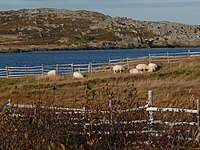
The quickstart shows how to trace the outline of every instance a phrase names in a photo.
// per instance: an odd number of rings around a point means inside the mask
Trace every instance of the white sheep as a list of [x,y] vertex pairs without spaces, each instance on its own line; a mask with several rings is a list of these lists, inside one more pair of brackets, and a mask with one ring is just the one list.
[[140,71],[144,72],[149,70],[149,67],[145,64],[139,64],[136,66],[136,70],[137,69]]
[[74,72],[73,74],[73,78],[80,79],[84,79],[84,75],[79,72]]
[[124,67],[120,65],[116,65],[114,66],[113,67],[113,71],[115,75],[118,71],[119,72],[121,73],[124,69]]
[[154,63],[149,63],[148,66],[149,67],[148,72],[154,72],[158,70],[158,66]]
[[55,77],[57,74],[56,70],[50,70],[49,72],[48,70],[47,76],[51,77]]
[[132,74],[136,74],[141,73],[141,71],[135,68],[134,68],[129,71],[131,75]]

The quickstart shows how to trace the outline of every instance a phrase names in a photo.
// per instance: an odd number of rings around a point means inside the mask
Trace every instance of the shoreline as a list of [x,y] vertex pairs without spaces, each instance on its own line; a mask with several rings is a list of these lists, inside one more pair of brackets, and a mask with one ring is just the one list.
[[115,47],[117,48],[113,47],[107,47],[101,48],[103,47],[98,48],[90,47],[86,48],[86,47],[75,48],[63,47],[57,46],[59,47],[53,46],[53,48],[50,48],[48,44],[48,48],[46,47],[41,46],[43,47],[31,48],[28,46],[27,48],[23,46],[23,48],[18,47],[16,48],[10,48],[12,47],[6,48],[0,48],[0,53],[20,53],[27,52],[44,51],[58,51],[67,50],[65,51],[69,50],[71,51],[88,50],[115,50],[120,49],[118,50],[126,49],[130,49],[137,50],[147,48],[151,48],[149,49],[154,48],[196,48],[200,47],[200,45],[198,46],[163,46],[145,47],[135,48],[137,47],[120,47],[122,48]]

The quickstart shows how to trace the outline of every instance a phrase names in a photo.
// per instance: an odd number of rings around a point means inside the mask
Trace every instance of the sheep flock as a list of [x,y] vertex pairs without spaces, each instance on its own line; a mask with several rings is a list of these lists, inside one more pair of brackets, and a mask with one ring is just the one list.
[[[147,72],[155,72],[159,70],[158,66],[154,63],[149,63],[148,65],[146,64],[138,64],[134,67],[136,68],[131,68],[129,71],[130,74],[139,74]],[[125,71],[125,67],[121,65],[114,65],[112,68],[114,74],[121,73],[124,71]],[[73,72],[72,74],[72,78],[75,79],[84,79],[85,77],[86,76],[81,73],[76,71],[77,72]],[[47,74],[48,77],[56,77],[58,74],[56,70],[50,70]]]
[[[159,68],[158,67],[155,63],[149,63],[148,65],[144,64],[140,64],[136,65],[136,67],[129,70],[129,73],[132,74],[137,74],[147,72],[154,72],[158,71]],[[121,65],[117,65],[113,66],[113,71],[115,75],[118,71],[120,74],[123,70],[124,72],[124,67]]]

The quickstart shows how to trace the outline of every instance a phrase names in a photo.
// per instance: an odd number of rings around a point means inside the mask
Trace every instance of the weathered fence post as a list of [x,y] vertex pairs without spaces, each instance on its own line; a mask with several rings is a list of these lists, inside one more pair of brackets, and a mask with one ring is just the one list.
[[6,75],[8,79],[9,77],[9,70],[7,65],[6,67]]
[[112,107],[112,100],[109,100],[109,105],[110,119],[110,126],[111,130],[110,131],[112,135],[112,129],[113,131],[112,127],[113,129],[113,120]]
[[0,107],[0,113],[4,108],[6,106],[11,106],[11,101],[13,100],[9,99],[3,103]]
[[[197,101],[197,120],[198,132],[200,131],[200,112],[199,99]],[[196,139],[199,143],[200,139],[200,133],[198,133],[196,137]]]
[[112,71],[112,66],[110,58],[109,61],[110,71]]
[[190,50],[188,50],[188,59],[190,60],[191,59],[190,54]]
[[197,124],[199,128],[200,126],[200,111],[199,100],[197,100]]
[[83,107],[83,112],[84,110],[83,115],[83,119],[84,121],[83,130],[86,135],[87,128],[86,123],[87,123],[86,118],[86,107]]
[[71,64],[71,68],[73,74],[74,72],[74,64]]
[[25,65],[25,77],[27,74],[27,67]]
[[56,64],[56,73],[59,74],[59,64]]
[[[148,132],[151,132],[153,129],[152,130],[153,126],[153,111],[148,111]],[[152,90],[149,90],[148,92],[147,107],[152,107],[153,105],[153,94]]]
[[167,51],[167,62],[170,63],[169,53]]
[[41,67],[42,75],[44,75],[44,65],[42,63]]
[[88,73],[91,73],[92,71],[92,63],[89,63],[88,66]]
[[149,52],[149,59],[148,60],[150,64],[151,62],[151,54]]
[[129,69],[130,68],[129,64],[129,60],[128,56],[126,60],[127,62],[127,68]]
[[113,124],[113,120],[112,107],[112,100],[109,100],[109,106],[110,116],[110,120],[111,126]]

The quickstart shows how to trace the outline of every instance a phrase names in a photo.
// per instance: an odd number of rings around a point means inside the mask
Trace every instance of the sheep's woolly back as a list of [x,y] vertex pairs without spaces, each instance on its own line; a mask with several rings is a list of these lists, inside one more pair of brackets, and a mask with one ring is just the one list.
[[141,71],[148,71],[149,67],[145,64],[139,64],[136,66],[136,70],[137,69]]
[[155,72],[158,68],[156,64],[154,63],[150,63],[148,64],[149,70],[147,71],[151,72]]
[[56,70],[50,70],[47,74],[47,76],[51,77],[55,77],[57,74]]
[[135,68],[134,68],[129,71],[131,75],[132,74],[136,74],[141,73],[141,71]]
[[73,74],[73,78],[79,79],[83,79],[84,78],[83,74],[82,74],[79,72],[74,72]]
[[123,66],[119,65],[115,65],[113,68],[114,73],[120,72],[120,73],[124,70]]

